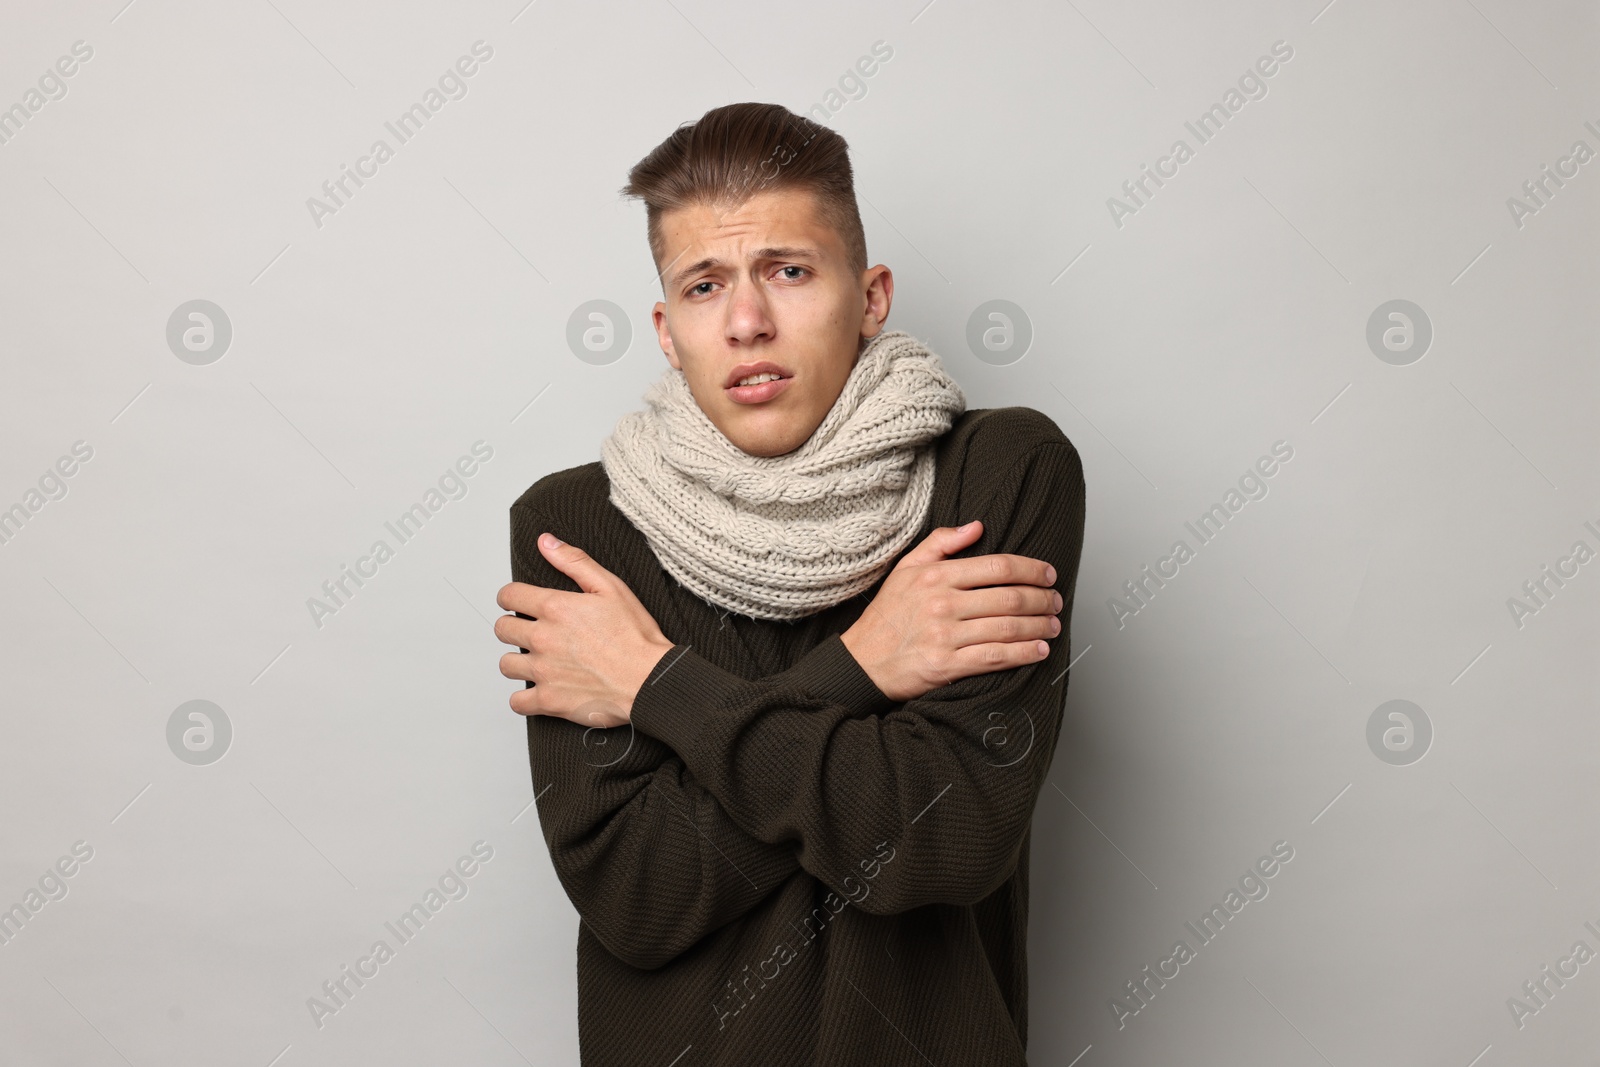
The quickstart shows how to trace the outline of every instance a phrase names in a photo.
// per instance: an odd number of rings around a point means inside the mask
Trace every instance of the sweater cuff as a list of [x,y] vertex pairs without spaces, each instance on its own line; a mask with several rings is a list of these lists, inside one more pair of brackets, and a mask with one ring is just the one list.
[[805,654],[790,668],[779,675],[805,692],[828,702],[844,706],[855,717],[883,712],[896,704],[879,689],[842,641],[840,634],[832,634]]
[[[713,715],[725,693],[752,683],[706,660],[687,645],[675,644],[655,665],[633,701],[630,718],[633,725],[681,754],[692,748],[699,733]],[[767,679],[782,688],[793,688],[815,699],[844,706],[855,717],[886,711],[897,704],[880,690],[835,633],[805,654],[789,669]]]
[[725,691],[743,680],[711,663],[692,651],[692,646],[676,643],[657,662],[635,696],[630,713],[630,722],[634,727],[663,742],[680,754],[689,751],[704,721],[706,705],[714,702]]

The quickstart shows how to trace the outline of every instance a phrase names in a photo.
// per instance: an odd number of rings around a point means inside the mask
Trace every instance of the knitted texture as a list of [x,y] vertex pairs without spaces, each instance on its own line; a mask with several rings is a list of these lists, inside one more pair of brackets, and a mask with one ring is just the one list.
[[884,331],[863,347],[837,401],[811,436],[799,448],[778,457],[751,456],[728,439],[699,407],[681,370],[671,368],[645,392],[646,409],[623,416],[600,450],[613,504],[643,533],[663,568],[688,589],[715,606],[762,620],[792,621],[832,607],[874,585],[919,530],[926,515],[935,478],[934,442],[966,410],[965,396],[931,349],[904,331]]
[[[884,696],[841,639],[869,608],[871,592],[791,623],[723,613],[667,574],[638,529],[611,503],[607,476],[598,461],[546,474],[510,510],[511,580],[575,594],[581,587],[547,559],[537,540],[546,531],[583,549],[628,587],[673,643],[638,689],[628,724],[605,730],[551,715],[526,715],[530,792],[553,870],[577,915],[575,953],[558,920],[552,948],[535,961],[541,972],[575,977],[579,1058],[585,1067],[1026,1067],[1029,1024],[1030,829],[1035,811],[1065,803],[1047,790],[1074,658],[1070,632],[1085,516],[1082,463],[1070,442],[1043,412],[1014,407],[967,410],[935,444],[937,473],[925,527],[983,521],[981,537],[961,557],[1013,552],[1054,566],[1063,627],[1044,661],[963,678],[901,703]],[[1052,979],[1074,964],[1051,940],[1040,963]],[[1049,1039],[1061,1009],[1047,1003]],[[531,813],[511,829],[534,833]]]

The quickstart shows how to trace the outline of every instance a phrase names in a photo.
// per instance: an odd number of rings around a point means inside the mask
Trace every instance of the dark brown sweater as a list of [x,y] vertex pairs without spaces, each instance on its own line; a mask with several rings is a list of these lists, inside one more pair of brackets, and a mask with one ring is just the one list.
[[1039,664],[961,679],[902,704],[887,699],[839,640],[880,588],[795,623],[771,622],[727,613],[697,598],[662,569],[644,537],[608,500],[608,479],[598,462],[550,474],[532,485],[510,509],[513,580],[572,591],[577,585],[545,561],[535,540],[545,530],[577,546],[627,583],[675,646],[655,666],[633,705],[631,725],[593,730],[547,715],[527,718],[530,761],[540,823],[557,875],[581,917],[577,947],[578,1019],[582,1062],[591,1067],[1018,1065],[1026,1063],[1028,865],[1031,816],[1053,756],[1066,691],[1070,619],[1084,523],[1084,481],[1077,451],[1048,417],[1026,407],[968,410],[937,443],[937,477],[929,516],[912,547],[937,527],[983,519],[984,536],[961,556],[1011,552],[1047,560],[1055,566],[1064,630]]

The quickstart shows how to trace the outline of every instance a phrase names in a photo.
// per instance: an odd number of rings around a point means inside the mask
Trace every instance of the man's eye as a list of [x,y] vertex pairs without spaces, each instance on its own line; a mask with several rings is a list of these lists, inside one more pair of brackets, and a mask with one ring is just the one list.
[[[780,269],[784,271],[798,271],[804,273],[806,268],[794,265],[788,265]],[[795,276],[790,276],[788,280],[796,280]]]
[[702,287],[714,284],[709,282],[703,282],[691,287],[690,293],[694,295],[705,295],[702,291]]

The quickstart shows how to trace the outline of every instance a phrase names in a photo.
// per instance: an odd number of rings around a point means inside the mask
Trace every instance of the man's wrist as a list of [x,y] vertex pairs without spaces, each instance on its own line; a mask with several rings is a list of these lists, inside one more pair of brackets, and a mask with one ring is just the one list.
[[886,695],[890,695],[887,687],[888,681],[879,665],[876,657],[870,650],[871,643],[856,629],[862,624],[859,620],[840,635],[840,642],[878,689]]
[[631,720],[633,706],[643,685],[663,657],[675,647],[673,642],[663,638],[646,644],[642,653],[636,657],[636,661],[642,668],[637,675],[636,680],[631,683],[631,690],[627,695],[625,714]]

